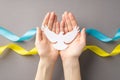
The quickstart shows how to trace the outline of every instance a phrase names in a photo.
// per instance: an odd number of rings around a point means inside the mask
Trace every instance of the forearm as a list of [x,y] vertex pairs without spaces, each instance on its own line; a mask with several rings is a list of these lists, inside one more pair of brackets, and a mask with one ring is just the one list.
[[50,61],[46,60],[48,61],[40,59],[38,66],[38,68],[35,80],[52,80],[52,76],[54,67],[54,62]]
[[79,59],[77,58],[73,58],[71,59],[67,59],[63,61],[63,66],[64,70],[65,80],[81,80],[80,70]]

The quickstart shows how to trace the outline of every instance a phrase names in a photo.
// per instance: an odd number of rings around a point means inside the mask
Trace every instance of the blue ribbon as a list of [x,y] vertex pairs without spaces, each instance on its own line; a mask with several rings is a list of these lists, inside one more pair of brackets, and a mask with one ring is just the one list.
[[0,35],[1,35],[6,38],[12,41],[16,42],[20,42],[31,39],[36,33],[36,28],[31,29],[22,36],[20,37],[17,36],[13,33],[2,27],[0,27]]
[[108,42],[115,41],[119,39],[120,39],[120,29],[118,29],[118,31],[116,33],[113,38],[111,38],[107,36],[101,32],[95,29],[89,28],[91,29],[87,29],[86,32],[87,33],[90,35],[103,42]]
[[[24,34],[23,36],[19,37],[17,36],[13,33],[6,29],[2,27],[0,27],[0,35],[1,35],[6,38],[12,41],[16,42],[20,42],[28,40],[32,38],[36,33],[36,28],[31,29]],[[86,32],[88,34],[103,42],[108,42],[115,41],[119,39],[120,39],[120,29],[118,29],[118,30],[114,36],[115,37],[111,38],[107,36],[101,32],[95,29],[91,28],[89,29],[87,29]]]

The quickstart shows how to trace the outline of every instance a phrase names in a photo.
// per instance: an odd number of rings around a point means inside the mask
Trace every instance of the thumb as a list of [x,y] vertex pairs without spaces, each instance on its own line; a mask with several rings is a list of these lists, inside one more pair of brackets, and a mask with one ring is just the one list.
[[86,42],[86,29],[84,27],[81,31],[80,37],[80,41],[85,42]]

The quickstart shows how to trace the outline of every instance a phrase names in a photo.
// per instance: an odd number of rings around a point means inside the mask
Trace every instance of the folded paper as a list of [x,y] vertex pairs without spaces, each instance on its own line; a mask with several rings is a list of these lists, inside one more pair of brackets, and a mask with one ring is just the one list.
[[48,39],[49,41],[54,43],[53,46],[55,49],[59,50],[63,50],[67,48],[69,46],[65,43],[69,43],[73,41],[77,35],[79,31],[79,27],[73,27],[75,28],[71,31],[65,34],[63,33],[65,32],[59,32],[61,33],[57,34],[49,30],[50,29],[46,26],[43,26],[42,29],[44,33]]

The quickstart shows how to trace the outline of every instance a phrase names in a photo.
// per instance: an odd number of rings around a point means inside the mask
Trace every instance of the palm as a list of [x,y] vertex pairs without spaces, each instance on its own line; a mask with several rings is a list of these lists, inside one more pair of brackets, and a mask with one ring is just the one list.
[[52,43],[47,40],[43,40],[45,41],[41,41],[40,44],[39,46],[38,44],[38,49],[40,53],[38,54],[41,56],[45,57],[49,57],[53,59],[56,59],[58,55],[58,51],[52,47],[54,45]]
[[78,35],[74,41],[68,45],[68,48],[62,51],[61,52],[61,56],[68,57],[72,57],[70,56],[75,57],[76,57],[80,56],[81,52],[85,45],[85,43],[82,43],[84,42],[80,39],[80,35]]

